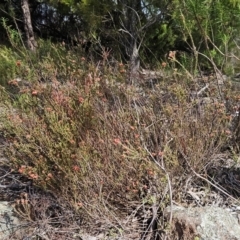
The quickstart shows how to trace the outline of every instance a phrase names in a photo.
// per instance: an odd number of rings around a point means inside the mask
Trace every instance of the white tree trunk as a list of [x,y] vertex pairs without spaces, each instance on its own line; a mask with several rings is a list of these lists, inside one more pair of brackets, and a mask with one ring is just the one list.
[[28,49],[35,51],[37,46],[36,40],[35,39],[33,30],[32,25],[31,17],[30,13],[29,4],[28,0],[22,0],[21,3],[22,10],[23,12],[23,16],[24,26],[26,37],[26,41]]
[[126,12],[125,28],[128,32],[128,35],[126,39],[126,46],[127,52],[129,55],[130,60],[129,65],[129,73],[130,81],[131,83],[135,83],[138,78],[140,65],[139,48],[139,31],[138,27],[139,23],[138,21],[139,17],[138,14],[140,13],[141,9],[141,0],[124,0],[126,8],[125,12]]
[[137,40],[135,40],[133,45],[132,48],[132,53],[130,59],[130,79],[131,83],[134,83],[136,79],[137,79],[139,75],[140,61],[139,52],[137,44]]

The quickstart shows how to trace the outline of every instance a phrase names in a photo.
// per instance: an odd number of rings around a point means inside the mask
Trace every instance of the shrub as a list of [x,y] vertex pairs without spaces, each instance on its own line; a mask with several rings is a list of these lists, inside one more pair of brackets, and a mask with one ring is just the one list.
[[[178,190],[185,185],[189,174],[205,172],[207,166],[228,142],[232,135],[229,125],[231,121],[231,107],[226,105],[224,99],[228,99],[231,106],[237,102],[236,93],[231,96],[232,89],[224,86],[221,90],[223,98],[219,98],[219,91],[214,78],[207,79],[209,86],[200,97],[193,97],[192,93],[201,89],[204,84],[201,78],[197,81],[188,75],[175,71],[170,77],[158,82],[152,90],[145,86],[132,86],[125,83],[125,75],[124,66],[100,69],[82,59],[70,54],[66,51],[64,62],[50,61],[50,58],[43,58],[38,64],[35,60],[33,68],[40,70],[33,73],[33,79],[39,80],[22,86],[17,85],[18,95],[14,98],[2,89],[2,104],[9,109],[1,114],[3,129],[8,146],[5,152],[9,159],[12,168],[32,180],[35,185],[52,192],[56,196],[64,199],[78,212],[85,218],[98,219],[103,222],[105,217],[115,222],[115,214],[129,214],[130,209],[154,202],[161,202],[161,209],[173,199],[182,201]],[[47,81],[41,81],[40,75],[44,75]],[[204,96],[211,101],[203,103]],[[172,186],[165,193],[166,186]]]

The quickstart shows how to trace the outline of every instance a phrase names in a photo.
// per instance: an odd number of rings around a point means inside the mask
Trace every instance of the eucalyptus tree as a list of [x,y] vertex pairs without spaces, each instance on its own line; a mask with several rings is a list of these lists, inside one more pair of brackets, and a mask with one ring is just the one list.
[[32,25],[32,21],[30,11],[29,4],[28,0],[21,0],[21,5],[23,13],[23,19],[25,32],[26,38],[27,46],[31,51],[35,51],[37,46],[37,42],[36,42],[34,34]]

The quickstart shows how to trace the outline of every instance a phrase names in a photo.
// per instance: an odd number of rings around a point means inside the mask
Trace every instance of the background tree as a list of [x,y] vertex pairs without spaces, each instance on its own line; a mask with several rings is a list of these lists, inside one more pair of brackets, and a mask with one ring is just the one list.
[[196,60],[195,65],[199,65],[203,68],[212,68],[211,63],[214,63],[223,70],[228,56],[230,56],[231,50],[234,46],[233,42],[238,36],[239,21],[240,17],[239,10],[239,1],[229,1],[211,0],[212,1],[189,0],[177,1],[179,0],[173,2],[176,10],[172,13],[173,24],[179,37],[177,44],[181,43],[182,46],[194,54]]
[[36,42],[33,30],[31,17],[28,0],[22,0],[21,3],[21,5],[23,13],[23,19],[25,32],[27,45],[28,47],[31,51],[35,51],[37,46],[37,42]]
[[[90,53],[96,61],[99,57],[103,49],[111,50],[111,56],[130,65],[130,77],[133,78],[138,72],[140,65],[147,66],[150,64],[154,68],[161,60],[165,60],[168,52],[172,50],[186,53],[177,55],[180,56],[178,60],[188,66],[195,72],[199,65],[202,68],[212,68],[210,62],[215,62],[218,67],[224,68],[226,61],[226,56],[230,55],[232,46],[234,48],[233,40],[237,38],[238,32],[240,14],[239,10],[239,1],[235,1],[231,0],[223,2],[219,0],[204,1],[196,0],[175,0],[169,1],[163,0],[159,1],[155,0],[105,0],[101,1],[87,0],[78,1],[72,0],[46,0],[42,1],[38,0],[34,0],[29,3],[29,7],[31,11],[32,24],[34,33],[39,37],[45,39],[51,39],[51,41],[63,42],[73,45],[83,45],[86,50],[91,46]],[[8,24],[13,27],[17,27],[21,32],[26,32],[24,21],[24,15],[21,10],[20,1],[15,1],[5,1],[0,4],[1,16],[8,19]]]

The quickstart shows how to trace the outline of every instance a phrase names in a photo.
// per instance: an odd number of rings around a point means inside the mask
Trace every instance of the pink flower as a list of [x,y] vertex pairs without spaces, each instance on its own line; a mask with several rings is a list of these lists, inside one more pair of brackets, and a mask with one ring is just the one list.
[[73,166],[73,171],[78,172],[80,171],[80,167],[76,165]]
[[113,138],[113,143],[118,145],[122,144],[120,139],[119,138],[115,138],[114,140]]

